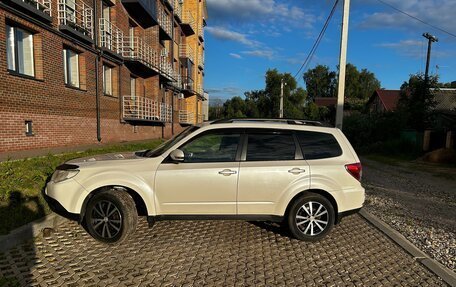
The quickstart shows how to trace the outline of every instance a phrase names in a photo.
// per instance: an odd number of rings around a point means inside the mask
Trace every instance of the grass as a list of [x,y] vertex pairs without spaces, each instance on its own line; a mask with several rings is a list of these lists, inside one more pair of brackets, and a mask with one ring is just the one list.
[[80,152],[65,153],[57,155],[49,154],[45,156],[12,161],[10,160],[0,163],[0,235],[9,233],[13,229],[42,217],[50,213],[51,211],[40,192],[44,189],[48,177],[51,176],[56,167],[66,161],[76,158],[108,153],[126,151],[134,151],[153,148],[160,144],[162,140],[155,140],[148,142],[125,144],[119,144],[101,148],[90,149]]

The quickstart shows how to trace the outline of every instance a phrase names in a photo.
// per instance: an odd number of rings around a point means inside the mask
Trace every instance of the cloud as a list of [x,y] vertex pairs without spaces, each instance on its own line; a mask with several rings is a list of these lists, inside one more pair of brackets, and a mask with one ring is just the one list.
[[[388,0],[388,3],[397,8],[411,15],[431,24],[449,31],[449,32],[456,33],[455,29],[456,25],[456,17],[454,17],[454,13],[456,10],[456,1],[452,0]],[[407,16],[387,6],[380,6],[384,7],[384,11],[367,14],[363,17],[360,27],[367,28],[386,28],[384,27],[407,29],[415,29],[418,27],[427,27],[430,31],[432,28],[423,24],[418,21]]]
[[206,90],[209,94],[214,95],[222,95],[237,96],[241,94],[241,90],[240,89],[236,87],[228,86],[229,87],[211,88],[207,88]]
[[208,33],[209,33],[214,37],[220,40],[239,42],[240,43],[250,47],[255,47],[260,45],[260,42],[253,40],[249,39],[247,35],[237,32],[221,27],[217,26],[218,27],[207,27],[205,28]]
[[229,53],[230,56],[236,59],[242,59],[242,56],[238,54],[234,53]]
[[235,21],[238,22],[244,22],[258,23],[258,21],[263,22],[286,22],[297,26],[311,28],[316,21],[316,17],[310,13],[297,6],[293,6],[288,4],[276,3],[280,1],[272,0],[207,0],[207,4],[210,15],[212,19],[229,22]]
[[241,52],[242,54],[255,57],[268,58],[266,59],[272,60],[276,54],[274,50],[270,49],[266,49],[262,50],[263,49],[256,49],[258,50],[245,51]]
[[[401,40],[398,42],[389,42],[376,44],[375,46],[380,47],[396,50],[395,51],[402,55],[418,59],[421,58],[423,59],[426,55],[427,47],[427,40],[423,38],[421,41],[412,39]],[[432,53],[432,57],[442,58],[454,56],[453,52],[442,50],[434,50]]]

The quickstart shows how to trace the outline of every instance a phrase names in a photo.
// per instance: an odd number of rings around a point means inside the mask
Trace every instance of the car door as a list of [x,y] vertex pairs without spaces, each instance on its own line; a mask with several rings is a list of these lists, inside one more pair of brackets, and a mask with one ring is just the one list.
[[246,145],[243,150],[241,159],[238,189],[238,214],[251,214],[274,215],[277,203],[286,196],[286,192],[290,192],[295,188],[299,188],[308,189],[310,182],[310,174],[307,162],[303,159],[301,151],[297,144],[293,131],[281,130],[257,129],[255,130],[247,130],[244,141]]
[[184,162],[174,163],[168,158],[160,165],[156,173],[155,188],[159,214],[168,215],[195,215],[199,214],[204,215],[232,215],[236,214],[236,197],[239,169],[240,152],[239,148],[242,131],[230,129],[218,129],[201,133],[179,147],[184,153]]

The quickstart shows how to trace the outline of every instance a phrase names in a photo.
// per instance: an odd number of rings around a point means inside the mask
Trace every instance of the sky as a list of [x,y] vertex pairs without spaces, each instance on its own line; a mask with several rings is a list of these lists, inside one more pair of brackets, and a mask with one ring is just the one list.
[[[211,99],[226,99],[236,96],[243,96],[245,91],[264,89],[265,71],[275,68],[283,73],[287,72],[295,75],[307,56],[334,4],[334,0],[206,0],[209,15],[205,32],[206,57],[205,66],[205,89],[209,92]],[[442,82],[456,81],[456,38],[436,29],[423,24],[396,11],[381,2],[386,2],[422,20],[456,35],[456,0],[351,0],[347,60],[359,68],[365,68],[374,73],[385,89],[399,89],[401,84],[409,78],[410,74],[424,73],[426,60],[427,40],[421,34],[428,32],[437,37],[439,41],[433,44],[430,68],[431,74],[437,74]],[[340,37],[343,1],[341,0],[315,55],[307,68],[312,68],[319,64],[328,66],[335,71],[339,60]],[[306,87],[301,74],[297,77],[299,86]]]

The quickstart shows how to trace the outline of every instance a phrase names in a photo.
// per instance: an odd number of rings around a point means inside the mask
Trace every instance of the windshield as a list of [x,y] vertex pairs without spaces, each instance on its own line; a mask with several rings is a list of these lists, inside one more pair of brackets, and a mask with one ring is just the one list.
[[200,127],[197,126],[192,126],[187,128],[167,141],[163,143],[156,148],[152,150],[148,150],[144,152],[141,156],[146,157],[156,157],[161,155],[172,146],[191,133],[195,131]]

